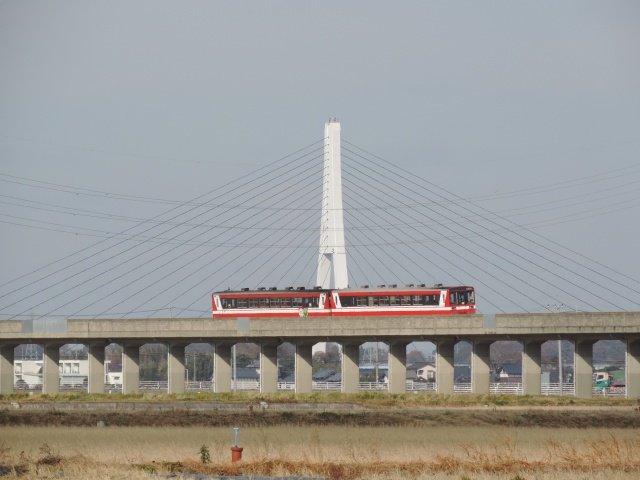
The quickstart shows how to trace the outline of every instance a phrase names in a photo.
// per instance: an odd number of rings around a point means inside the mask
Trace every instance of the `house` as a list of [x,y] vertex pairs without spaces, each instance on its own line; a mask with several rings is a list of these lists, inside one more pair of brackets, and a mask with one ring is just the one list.
[[335,373],[324,380],[324,381],[329,382],[333,382],[338,383],[342,382],[342,374],[341,372],[337,372]]
[[333,376],[337,373],[335,370],[326,368],[322,368],[312,375],[312,380],[318,382],[322,382],[329,381],[328,379]]
[[499,382],[518,383],[522,382],[522,364],[505,364],[497,369],[497,373],[499,376]]
[[[237,367],[236,370],[236,379],[239,381],[259,381],[260,377],[259,370],[255,368],[249,367]],[[233,377],[233,369],[232,371],[232,379]]]
[[427,362],[419,362],[407,366],[407,379],[416,381],[425,382],[436,382],[436,368],[434,364]]

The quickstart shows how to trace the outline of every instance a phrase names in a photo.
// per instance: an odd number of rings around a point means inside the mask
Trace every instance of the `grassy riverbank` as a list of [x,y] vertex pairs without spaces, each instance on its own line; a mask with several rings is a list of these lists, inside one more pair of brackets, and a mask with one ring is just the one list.
[[569,407],[636,406],[636,401],[618,397],[599,397],[584,399],[566,396],[495,395],[414,393],[395,394],[372,392],[363,392],[355,394],[344,394],[336,392],[317,392],[309,394],[299,394],[284,392],[269,394],[263,394],[256,392],[243,392],[241,393],[195,393],[173,394],[151,393],[129,394],[94,394],[80,393],[38,394],[16,393],[0,395],[0,407],[13,403],[39,403],[43,402],[54,403],[80,402],[145,403],[192,403],[254,405],[264,402],[268,404],[305,404],[310,403],[333,404],[352,404],[371,409],[397,409],[431,407],[446,407],[450,408],[465,407],[501,406],[540,407]]

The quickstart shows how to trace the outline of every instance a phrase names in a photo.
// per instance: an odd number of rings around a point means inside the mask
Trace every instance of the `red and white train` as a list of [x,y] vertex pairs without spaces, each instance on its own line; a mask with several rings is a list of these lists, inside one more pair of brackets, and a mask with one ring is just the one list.
[[246,288],[239,291],[222,291],[212,293],[213,318],[243,317],[350,316],[394,315],[471,314],[476,312],[474,287],[465,286],[446,287],[439,284],[430,288],[424,285],[399,287],[394,285],[371,288],[365,286],[355,289],[323,289],[319,287],[308,290],[303,287],[294,290],[292,286],[281,291],[276,288],[267,289],[263,288],[252,291]]

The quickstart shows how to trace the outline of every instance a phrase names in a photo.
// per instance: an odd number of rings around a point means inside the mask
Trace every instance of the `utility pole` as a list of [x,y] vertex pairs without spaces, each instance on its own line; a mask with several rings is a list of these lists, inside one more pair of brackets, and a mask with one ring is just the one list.
[[234,344],[232,348],[232,354],[233,352],[232,359],[233,379],[233,392],[237,394],[237,378],[236,357],[236,345]]
[[[559,388],[560,392],[559,391],[560,396],[563,396],[563,370],[562,351],[561,344],[562,340],[558,339],[557,341],[558,359]],[[559,313],[563,305],[557,301],[553,306],[547,305],[547,308],[551,310],[552,307],[555,313]]]
[[379,342],[376,342],[375,359],[375,378],[376,386],[379,381]]

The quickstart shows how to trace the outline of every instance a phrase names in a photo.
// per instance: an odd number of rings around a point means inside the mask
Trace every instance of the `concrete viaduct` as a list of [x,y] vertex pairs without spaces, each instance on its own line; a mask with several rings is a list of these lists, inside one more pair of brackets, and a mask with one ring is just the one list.
[[214,319],[210,318],[140,319],[53,319],[0,321],[0,393],[13,392],[14,348],[21,344],[35,343],[44,346],[43,373],[43,393],[56,393],[59,387],[59,348],[66,344],[85,344],[89,350],[89,392],[103,392],[105,346],[114,342],[123,346],[123,393],[137,392],[139,376],[139,347],[147,343],[165,343],[169,346],[168,375],[169,393],[182,393],[185,387],[185,347],[192,343],[210,343],[215,345],[214,368],[215,392],[231,391],[231,346],[242,341],[261,345],[261,390],[265,393],[277,391],[276,349],[281,343],[290,342],[296,346],[296,392],[309,393],[312,388],[312,346],[319,342],[336,342],[342,345],[343,392],[352,393],[359,389],[359,347],[363,342],[377,341],[389,343],[389,391],[397,394],[406,391],[406,346],[415,341],[432,341],[437,347],[437,392],[453,394],[454,380],[453,352],[456,342],[467,341],[472,344],[472,388],[475,393],[490,393],[490,344],[500,340],[515,340],[523,343],[523,385],[525,394],[539,395],[541,391],[541,346],[545,341],[562,339],[575,341],[574,383],[576,397],[592,397],[592,346],[596,341],[616,339],[626,343],[627,397],[640,399],[640,312],[598,313],[579,313],[428,316],[267,318]]

